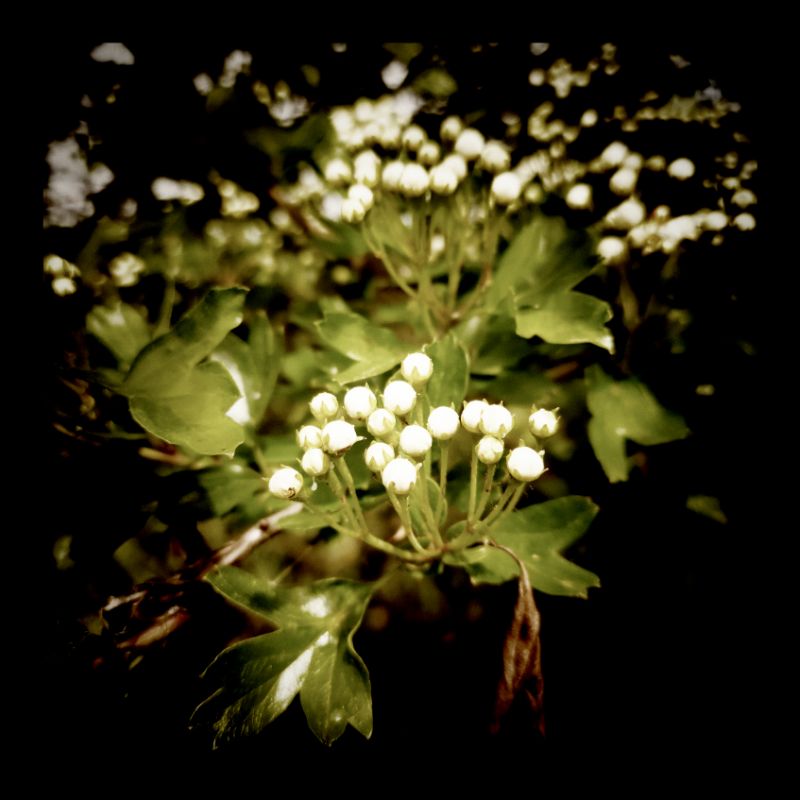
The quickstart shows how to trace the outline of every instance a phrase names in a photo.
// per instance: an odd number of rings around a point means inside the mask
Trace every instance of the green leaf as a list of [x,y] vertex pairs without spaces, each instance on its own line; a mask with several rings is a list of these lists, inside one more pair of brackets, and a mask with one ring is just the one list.
[[613,337],[605,324],[614,316],[608,303],[592,296],[572,291],[568,291],[552,295],[530,307],[518,305],[516,313],[516,331],[519,336],[526,338],[538,336],[548,342],[558,344],[574,344],[588,342],[614,353]]
[[[599,577],[569,561],[559,553],[583,535],[598,511],[598,507],[587,498],[576,496],[569,496],[533,505],[500,518],[490,529],[491,539],[513,551],[526,567],[532,586],[549,594],[586,597],[588,588],[600,586]],[[482,545],[450,554],[444,559],[446,563],[464,568],[470,576],[473,583],[499,584],[518,577],[518,566],[507,553],[492,547]]]
[[109,349],[122,365],[129,365],[150,341],[150,331],[146,318],[132,306],[121,302],[113,307],[105,306],[95,306],[88,314],[86,320],[87,330]]
[[231,454],[243,439],[243,427],[225,415],[241,395],[228,370],[218,363],[203,361],[241,321],[245,290],[237,288],[213,289],[166,334],[153,341],[139,353],[119,391],[129,397],[131,413],[143,427],[159,437],[202,454]]
[[519,294],[525,289],[534,288],[539,298],[571,289],[587,276],[594,267],[589,238],[570,230],[560,217],[547,217],[538,213],[529,223],[522,228],[499,258],[492,282],[484,302],[484,311],[494,311],[512,292]]
[[[530,346],[517,335],[515,319],[511,315],[503,314],[492,314],[483,318],[474,335],[468,343],[475,355],[471,368],[472,374],[501,376],[530,352]],[[476,318],[471,318],[467,321],[471,322]]]
[[460,409],[461,403],[466,395],[469,377],[469,365],[467,352],[451,331],[442,339],[426,346],[422,349],[433,361],[433,373],[426,387],[426,394],[432,407],[453,405],[456,409]]
[[397,365],[407,353],[407,346],[398,340],[394,333],[387,329],[374,325],[362,316],[353,313],[347,314],[336,313],[327,315],[315,324],[321,340],[329,347],[351,359],[354,363],[336,376],[336,380],[342,385],[379,375]]
[[279,630],[233,645],[222,652],[209,667],[204,675],[219,687],[195,712],[195,719],[210,718],[216,731],[215,746],[241,736],[256,734],[281,714],[298,694],[311,729],[322,742],[329,745],[343,734],[348,722],[368,739],[372,731],[371,689],[367,669],[353,647],[353,636],[361,621],[373,587],[342,579],[328,579],[303,587],[282,588],[233,567],[221,567],[206,578],[223,595],[279,626]]
[[227,369],[244,398],[244,416],[249,419],[251,425],[257,425],[263,416],[274,390],[280,368],[279,346],[274,333],[263,311],[251,319],[249,337],[246,343],[233,333],[229,333],[209,358],[219,363]]
[[458,88],[456,81],[446,70],[438,67],[434,67],[423,72],[414,80],[413,85],[414,89],[421,93],[426,93],[438,98],[446,98],[453,94]]
[[266,490],[266,484],[262,477],[256,472],[238,461],[234,461],[202,471],[199,476],[199,482],[208,496],[211,507],[215,515],[220,517],[226,514],[236,507],[241,505],[256,495]]
[[596,455],[611,482],[625,481],[629,473],[629,463],[625,453],[625,439],[630,439],[644,446],[664,443],[687,437],[689,431],[682,417],[663,408],[645,385],[633,377],[617,382],[605,374],[599,366],[594,365],[585,372],[588,385],[587,404],[592,416],[588,426],[589,439]]

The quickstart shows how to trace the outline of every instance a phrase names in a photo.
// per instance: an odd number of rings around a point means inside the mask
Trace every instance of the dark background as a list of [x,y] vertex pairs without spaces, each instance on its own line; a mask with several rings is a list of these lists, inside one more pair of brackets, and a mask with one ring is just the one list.
[[[178,781],[204,769],[243,776],[262,762],[278,770],[290,757],[318,776],[385,760],[435,762],[446,775],[455,757],[477,756],[511,771],[601,755],[611,770],[648,762],[709,768],[716,761],[745,764],[770,748],[774,730],[769,719],[781,709],[772,659],[784,599],[769,575],[779,572],[786,537],[775,458],[783,433],[770,401],[780,389],[772,283],[764,278],[775,265],[770,254],[775,198],[769,183],[779,157],[769,146],[774,115],[769,71],[762,57],[735,43],[705,43],[667,48],[631,41],[620,48],[622,90],[632,96],[669,65],[664,53],[677,51],[693,64],[687,82],[712,77],[728,99],[742,102],[739,128],[751,134],[760,168],[756,182],[758,230],[728,246],[686,255],[695,276],[681,286],[691,306],[704,310],[680,359],[656,351],[635,366],[660,399],[684,412],[693,435],[685,441],[650,449],[647,474],[635,470],[627,484],[607,485],[596,463],[576,463],[573,491],[589,493],[603,510],[572,556],[601,577],[603,586],[585,601],[536,595],[542,614],[548,742],[539,741],[521,711],[497,738],[487,731],[504,627],[515,598],[511,588],[481,590],[479,599],[488,612],[477,622],[468,621],[466,588],[456,588],[447,620],[429,623],[397,621],[381,635],[360,631],[356,642],[372,678],[376,731],[368,743],[351,730],[329,750],[315,742],[296,703],[259,738],[211,755],[202,735],[187,732],[186,721],[197,699],[196,675],[223,644],[235,615],[205,587],[194,590],[195,619],[165,647],[154,650],[132,673],[114,655],[107,641],[87,635],[77,619],[90,602],[75,579],[56,572],[50,556],[54,532],[72,531],[86,545],[84,569],[96,577],[126,530],[136,531],[139,498],[152,489],[148,470],[135,474],[124,446],[62,456],[57,434],[45,434],[50,500],[42,510],[35,547],[43,575],[44,617],[37,621],[37,663],[43,670],[43,720],[31,740],[54,760],[91,774],[107,767],[131,775],[163,764]],[[125,195],[146,198],[153,177],[162,174],[204,181],[211,165],[257,194],[266,158],[241,140],[242,127],[264,122],[262,107],[243,101],[209,119],[190,81],[201,70],[217,76],[226,54],[235,47],[251,50],[258,76],[285,78],[294,88],[299,64],[314,63],[323,75],[315,99],[321,104],[344,103],[385,92],[379,72],[390,57],[379,45],[354,45],[342,56],[315,42],[167,48],[127,42],[137,60],[133,68],[92,62],[87,48],[59,45],[45,59],[47,114],[41,132],[42,187],[47,181],[46,142],[65,137],[85,117],[103,139],[96,156],[111,166],[117,178],[95,201],[99,211],[113,211]],[[462,88],[453,110],[484,106],[490,114],[513,103],[524,110],[532,91],[526,82],[532,59],[526,45],[507,45],[475,54],[468,46],[451,44],[437,48]],[[46,413],[54,406],[63,332],[72,328],[86,310],[50,297],[46,286],[42,301],[57,335],[45,341]],[[686,496],[697,493],[717,495],[729,520],[726,526],[685,510]],[[87,232],[82,228],[46,231],[44,252],[75,253]],[[119,81],[121,87],[114,107],[81,110],[79,100]],[[578,65],[598,48],[552,45]],[[715,398],[697,398],[687,389],[702,381],[716,384]],[[699,136],[677,153],[704,158]],[[107,592],[119,591],[121,576],[109,573]],[[756,355],[744,354],[739,341],[751,342]],[[123,530],[106,530],[111,519]]]

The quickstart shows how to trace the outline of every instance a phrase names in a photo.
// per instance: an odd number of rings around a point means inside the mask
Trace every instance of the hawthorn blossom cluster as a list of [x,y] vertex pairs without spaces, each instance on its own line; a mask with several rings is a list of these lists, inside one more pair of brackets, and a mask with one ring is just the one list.
[[[408,354],[401,363],[400,377],[389,379],[379,396],[368,384],[349,388],[341,399],[331,392],[320,392],[310,400],[309,409],[315,421],[298,428],[296,436],[298,444],[304,451],[300,461],[301,470],[311,479],[324,478],[332,469],[334,460],[343,456],[359,441],[372,438],[364,453],[365,463],[381,482],[387,491],[401,497],[409,495],[416,484],[423,461],[430,454],[435,442],[442,448],[462,430],[481,438],[473,445],[480,463],[495,466],[505,455],[508,474],[515,480],[524,483],[536,480],[545,471],[544,452],[527,446],[507,448],[506,440],[514,427],[514,416],[504,405],[480,400],[465,401],[460,413],[451,406],[439,406],[428,409],[426,419],[421,412],[425,387],[433,373],[434,363],[424,352]],[[274,472],[269,481],[269,490],[276,496],[286,499],[294,498],[303,488],[303,475],[292,467],[285,466]],[[528,419],[528,429],[537,439],[554,435],[558,427],[557,410],[538,409],[534,406]]]

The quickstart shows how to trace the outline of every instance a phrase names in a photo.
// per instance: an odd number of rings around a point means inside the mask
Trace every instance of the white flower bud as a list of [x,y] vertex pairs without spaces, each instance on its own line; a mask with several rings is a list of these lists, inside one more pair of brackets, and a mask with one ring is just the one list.
[[448,116],[442,123],[440,129],[440,136],[442,141],[449,142],[455,141],[463,129],[464,126],[462,120],[456,116]]
[[396,191],[400,190],[401,180],[405,169],[405,165],[402,161],[396,160],[388,163],[383,167],[381,179],[383,187],[391,191]]
[[603,260],[610,264],[616,264],[621,262],[624,258],[627,252],[627,245],[624,239],[618,237],[610,236],[600,240],[597,246],[597,252]]
[[298,445],[305,450],[312,448],[318,448],[322,446],[322,431],[319,427],[312,425],[305,425],[298,430],[296,436]]
[[454,146],[455,152],[461,155],[467,160],[473,160],[479,157],[485,144],[484,136],[477,130],[473,128],[466,128],[459,134]]
[[295,468],[285,467],[277,470],[270,478],[268,486],[271,493],[280,498],[287,499],[291,499],[302,489],[303,483],[303,477]]
[[670,163],[667,169],[668,174],[672,177],[679,180],[684,180],[693,176],[695,172],[695,165],[689,158],[679,158]]
[[354,160],[354,177],[357,182],[366,186],[371,187],[376,186],[379,180],[379,169],[381,162],[377,154],[371,150],[365,150],[357,155]]
[[546,409],[537,409],[531,413],[528,420],[530,429],[533,434],[540,438],[546,438],[552,436],[556,431],[560,420],[554,411]]
[[479,165],[488,171],[494,173],[501,173],[509,169],[510,163],[510,155],[504,145],[496,141],[488,141],[481,152],[479,160]]
[[622,167],[613,174],[610,180],[609,185],[612,192],[619,195],[630,195],[635,188],[638,177],[638,172],[632,168],[626,167]]
[[331,454],[338,455],[346,451],[356,443],[359,438],[353,425],[343,420],[335,420],[326,424],[322,430],[322,437],[324,450]]
[[428,430],[435,439],[440,440],[449,440],[456,434],[460,425],[460,421],[458,413],[452,408],[445,406],[441,406],[431,410],[428,418],[427,425]]
[[429,356],[421,352],[408,354],[403,360],[401,366],[401,372],[404,378],[415,387],[423,386],[429,380],[433,372],[433,363]]
[[339,409],[339,405],[336,396],[329,392],[323,392],[314,396],[309,404],[310,411],[315,418],[321,422],[325,422],[336,415]]
[[401,450],[405,453],[414,457],[421,457],[431,450],[432,444],[432,436],[423,426],[412,424],[403,429],[400,435],[399,445]]
[[513,427],[513,417],[506,407],[499,404],[492,404],[486,406],[481,412],[480,429],[482,433],[499,438],[504,438],[510,431]]
[[361,421],[366,420],[377,407],[377,399],[375,395],[369,387],[364,386],[350,388],[344,396],[343,405],[347,416],[354,420]]
[[357,223],[363,221],[368,210],[359,202],[348,197],[344,199],[341,205],[341,220],[346,223]]
[[443,164],[435,165],[431,170],[430,175],[431,190],[435,193],[444,196],[449,196],[455,191],[458,186],[459,180],[455,173],[448,167]]
[[728,224],[728,217],[723,211],[711,211],[703,218],[703,227],[708,230],[717,231],[721,230]]
[[504,172],[495,176],[492,182],[491,189],[491,194],[497,204],[504,205],[509,205],[518,199],[521,193],[522,188],[522,184],[519,177],[514,172]]
[[367,423],[367,428],[370,434],[378,438],[383,438],[390,435],[396,429],[396,417],[392,412],[386,409],[377,409],[370,414]]
[[420,146],[417,156],[420,163],[430,167],[435,164],[440,160],[441,154],[441,149],[437,142],[431,141],[426,141]]
[[467,176],[468,168],[465,160],[460,154],[451,154],[442,161],[440,166],[445,167],[455,174],[459,182]]
[[340,158],[334,158],[327,163],[324,168],[324,176],[327,182],[333,186],[344,184],[352,179],[352,173],[349,164]]
[[473,400],[466,403],[461,413],[461,423],[465,429],[473,433],[479,433],[481,420],[483,410],[489,405],[486,401],[480,400]]
[[733,219],[732,224],[740,230],[745,231],[754,229],[756,225],[756,221],[753,215],[749,213],[740,213]]
[[302,468],[309,476],[318,477],[325,474],[329,471],[331,464],[329,457],[322,449],[315,447],[307,450],[304,454],[301,461]]
[[77,287],[73,279],[65,276],[61,276],[54,278],[51,285],[55,294],[59,296],[64,296],[72,294],[76,291]]
[[592,190],[590,185],[583,183],[578,183],[571,187],[568,192],[565,199],[568,206],[574,209],[587,209],[591,208],[592,202]]
[[645,219],[645,208],[641,201],[636,198],[630,198],[608,212],[606,216],[606,219],[610,226],[619,229],[630,229],[640,224]]
[[601,154],[600,159],[605,165],[612,166],[618,166],[623,162],[629,151],[627,146],[623,143],[618,141],[609,144]]
[[374,203],[374,196],[372,190],[366,185],[357,183],[349,187],[348,192],[348,198],[359,203],[367,210],[371,209]]
[[400,189],[407,197],[420,197],[426,193],[430,185],[430,178],[426,169],[418,163],[409,163],[404,168],[400,181]]
[[598,114],[596,110],[592,109],[589,109],[583,112],[580,122],[581,127],[592,127],[597,123],[598,119]]
[[541,454],[529,447],[517,447],[510,452],[507,459],[507,465],[509,473],[516,479],[522,482],[529,482],[534,480],[541,476],[545,470],[544,463]]
[[365,461],[369,469],[373,472],[382,472],[385,467],[395,458],[395,453],[392,446],[383,442],[373,442],[366,450],[364,455]]
[[378,141],[381,146],[386,149],[400,149],[402,133],[400,126],[392,122],[385,125],[379,129]]
[[498,463],[502,456],[504,451],[504,445],[503,441],[490,435],[486,435],[481,438],[476,446],[477,457],[483,464],[490,465]]
[[407,459],[402,457],[398,457],[389,462],[384,468],[381,474],[381,480],[385,487],[398,495],[408,495],[416,483],[417,475],[417,467],[414,463]]
[[385,388],[383,394],[383,404],[386,409],[399,416],[403,416],[410,412],[414,407],[417,398],[416,391],[412,385],[406,381],[396,380],[388,383]]
[[427,137],[425,131],[418,125],[412,124],[403,131],[401,142],[404,147],[412,151],[417,151],[425,141]]

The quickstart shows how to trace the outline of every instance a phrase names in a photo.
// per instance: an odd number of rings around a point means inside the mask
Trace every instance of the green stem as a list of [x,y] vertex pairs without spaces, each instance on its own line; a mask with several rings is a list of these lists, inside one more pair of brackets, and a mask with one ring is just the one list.
[[328,482],[332,490],[340,500],[344,511],[353,529],[357,529],[359,526],[352,507],[348,501],[344,488],[332,468],[327,474]]
[[345,460],[344,455],[334,460],[334,461],[344,479],[355,510],[356,517],[361,527],[365,531],[369,530],[356,492],[354,480]]
[[473,446],[472,450],[470,470],[470,485],[469,494],[468,517],[468,524],[474,521],[477,496],[477,480],[479,465],[477,451],[477,446]]
[[439,481],[439,488],[443,498],[446,498],[446,492],[448,468],[449,450],[450,441],[448,440],[440,441]]
[[413,548],[419,553],[426,552],[420,543],[415,534],[412,527],[407,498],[402,500],[391,490],[386,490],[394,508],[397,513],[411,543]]
[[153,335],[153,339],[169,331],[171,322],[172,313],[176,297],[176,287],[175,280],[170,277],[165,277],[166,283],[158,320]]
[[492,464],[487,467],[481,496],[475,515],[476,519],[479,520],[483,513],[489,500],[492,490],[494,476],[497,464]]
[[441,547],[443,543],[433,511],[430,501],[427,479],[422,481],[417,481],[416,489],[421,496],[421,506],[424,518],[430,529],[430,536],[436,546]]
[[498,503],[484,521],[485,525],[495,524],[503,517],[515,508],[525,489],[528,484],[516,481],[509,485]]

